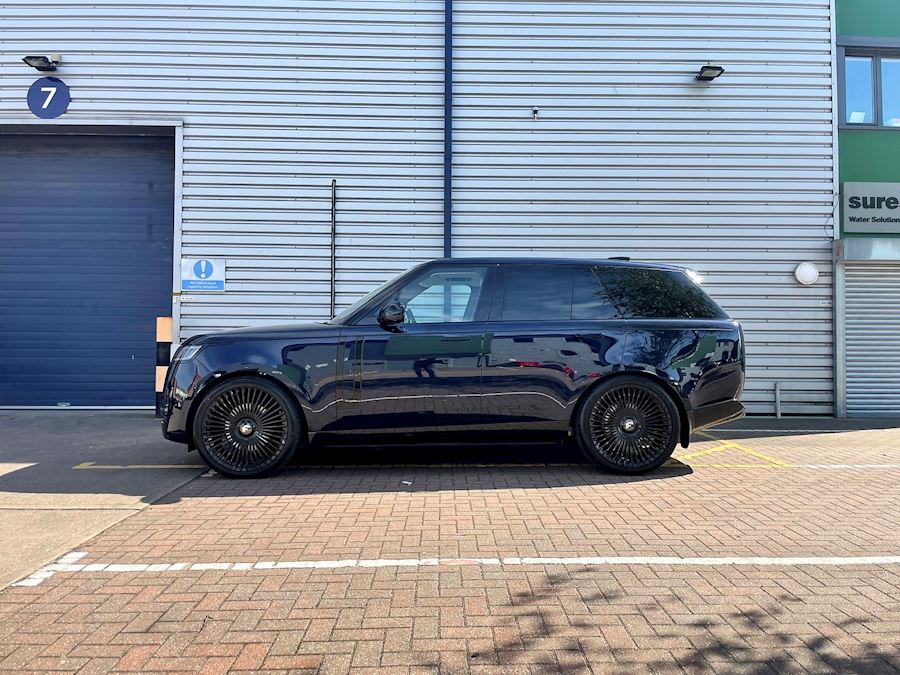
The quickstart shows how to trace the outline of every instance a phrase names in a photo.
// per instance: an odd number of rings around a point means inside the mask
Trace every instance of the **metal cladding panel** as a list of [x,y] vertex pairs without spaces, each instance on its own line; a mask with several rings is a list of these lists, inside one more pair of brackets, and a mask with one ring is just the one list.
[[156,363],[156,317],[170,315],[173,238],[174,149],[172,137],[12,135],[0,138],[0,315],[0,406],[53,406],[61,403],[76,406],[144,406],[154,404],[153,382]]
[[[786,413],[829,413],[832,409],[831,245],[834,203],[829,0],[529,2],[455,0],[454,255],[623,255],[684,263],[707,275],[709,291],[745,326],[748,342],[747,404],[752,412],[773,412],[774,382],[781,382]],[[61,76],[73,90],[67,119],[175,118],[184,121],[183,255],[228,258],[227,293],[194,294],[182,303],[182,336],[217,329],[290,320],[323,319],[329,312],[330,180],[338,181],[338,307],[346,305],[375,284],[418,261],[439,256],[442,250],[443,2],[427,0],[266,0],[260,3],[202,0],[181,5],[161,0],[56,1],[51,24],[29,0],[0,0],[4,31],[0,51],[0,116],[29,119],[24,92],[37,75],[19,61],[25,53],[61,52]],[[795,286],[790,271],[803,259],[818,263],[823,277],[812,289]],[[721,63],[727,74],[712,84],[697,84],[692,75],[706,62]]]
[[54,2],[51,22],[29,1],[0,1],[4,37],[0,49],[0,116],[30,118],[24,92],[38,75],[20,62],[25,53],[61,52],[64,64],[56,74],[70,86],[73,98],[65,119],[175,118],[183,121],[182,256],[227,258],[227,293],[192,293],[182,302],[181,337],[217,329],[294,320],[325,319],[329,313],[331,180],[338,180],[338,307],[348,305],[374,285],[420,261],[442,255],[443,53],[443,2],[439,0],[341,0],[325,2],[274,0],[257,3],[201,0],[178,4],[162,0]]
[[848,416],[900,415],[900,356],[896,347],[900,342],[900,265],[847,264],[845,269],[846,309],[845,325],[846,339],[847,410]]
[[[748,351],[745,402],[750,412],[774,413],[774,384],[781,382],[784,413],[827,414],[833,411],[832,247],[835,203],[830,19],[829,0],[726,0],[719,2],[638,0],[565,2],[456,0],[455,4],[454,127],[454,255],[526,255],[530,252],[577,257],[623,256],[682,264],[703,273],[707,291],[745,327]],[[791,276],[796,263],[809,260],[820,266],[821,278],[812,288],[800,287]],[[721,64],[727,72],[713,83],[698,83],[693,77],[705,63]]]

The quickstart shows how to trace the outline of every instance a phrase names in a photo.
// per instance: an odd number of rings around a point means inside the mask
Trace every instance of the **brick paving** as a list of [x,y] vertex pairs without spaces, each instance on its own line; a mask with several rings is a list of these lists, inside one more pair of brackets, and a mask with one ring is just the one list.
[[[900,672],[900,565],[832,566],[508,565],[122,573],[58,573],[37,586],[8,588],[0,594],[0,670],[20,672],[457,672],[649,672],[796,673]],[[818,464],[900,465],[900,430],[786,435],[714,432],[676,455],[684,458],[645,478],[611,477],[584,466],[421,466],[305,467],[262,481],[230,481],[216,476],[199,478],[79,547],[86,563],[241,562],[354,559],[540,556],[851,556],[900,554],[900,468],[797,469]]]

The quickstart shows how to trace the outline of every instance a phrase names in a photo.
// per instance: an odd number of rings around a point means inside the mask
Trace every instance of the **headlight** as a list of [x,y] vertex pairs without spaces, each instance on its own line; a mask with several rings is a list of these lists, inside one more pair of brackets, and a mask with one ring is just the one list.
[[202,345],[189,345],[179,350],[174,357],[173,362],[188,361],[195,357],[198,352],[202,349]]

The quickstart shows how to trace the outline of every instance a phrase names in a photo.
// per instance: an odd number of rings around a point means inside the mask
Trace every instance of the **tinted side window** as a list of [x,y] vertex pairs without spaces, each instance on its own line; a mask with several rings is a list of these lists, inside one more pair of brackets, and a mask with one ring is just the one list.
[[620,266],[600,268],[599,273],[611,299],[626,318],[717,319],[728,319],[727,315],[684,273],[677,271]]
[[582,320],[597,320],[614,318],[616,314],[615,310],[603,287],[594,271],[588,268],[577,268],[574,275],[574,287],[571,319]]
[[597,277],[590,268],[537,266],[533,267],[511,266],[506,269],[502,303],[499,319],[503,321],[543,321],[579,319],[583,320],[606,319],[614,317],[614,309]]
[[506,268],[502,307],[500,321],[526,321],[569,320],[571,313],[574,268],[536,267],[513,266]]

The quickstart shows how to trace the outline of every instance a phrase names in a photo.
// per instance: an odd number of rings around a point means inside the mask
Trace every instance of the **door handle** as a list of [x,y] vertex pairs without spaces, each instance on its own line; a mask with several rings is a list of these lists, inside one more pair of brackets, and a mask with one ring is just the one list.
[[465,341],[469,341],[473,338],[470,336],[451,336],[449,337],[445,337],[441,338],[442,343],[443,342]]

